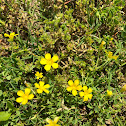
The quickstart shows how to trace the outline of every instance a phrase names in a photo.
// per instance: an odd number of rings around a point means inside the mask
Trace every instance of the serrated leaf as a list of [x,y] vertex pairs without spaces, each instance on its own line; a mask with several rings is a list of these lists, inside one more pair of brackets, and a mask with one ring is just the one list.
[[0,121],[7,121],[11,115],[12,114],[6,111],[2,111],[1,113],[0,111]]

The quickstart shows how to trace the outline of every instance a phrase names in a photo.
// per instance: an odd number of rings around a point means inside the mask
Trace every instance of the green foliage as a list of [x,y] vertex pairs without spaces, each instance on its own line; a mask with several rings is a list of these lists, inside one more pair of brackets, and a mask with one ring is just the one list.
[[[57,124],[65,126],[88,126],[92,125],[96,126],[107,125],[113,126],[114,125],[121,126],[126,125],[125,119],[126,121],[125,113],[126,105],[125,92],[121,92],[121,88],[126,84],[126,24],[126,5],[124,0],[106,0],[102,1],[98,0],[75,0],[77,1],[51,0],[27,0],[29,1],[21,0],[0,0],[0,102],[1,100],[0,109],[0,125],[8,125],[19,126],[30,125],[43,126],[47,124],[46,119],[47,118],[54,120],[55,116],[60,118]],[[86,86],[91,88],[93,97],[89,100],[84,102],[80,96],[78,91],[76,96],[73,96],[72,92],[68,92],[66,88],[68,87],[68,81],[71,80],[73,81],[77,79],[80,81],[79,85]],[[46,53],[50,53],[53,57],[56,53],[59,58],[58,62],[59,67],[56,69],[51,68],[51,71],[46,71],[40,62],[42,58],[44,58]],[[34,98],[29,100],[27,104],[23,105],[16,102],[16,98],[18,98],[17,92],[20,90],[25,90],[25,88],[30,88]],[[49,94],[46,93],[38,94],[37,89],[34,84],[40,81],[44,81],[45,83],[50,85]],[[8,42],[3,33],[9,34],[13,32],[18,35],[14,37],[13,42]],[[36,71],[43,73],[43,77],[38,80],[35,76]],[[112,97],[107,96],[107,90],[112,91]]]
[[11,115],[11,113],[5,111],[1,111],[0,114],[0,122],[3,121],[7,121]]

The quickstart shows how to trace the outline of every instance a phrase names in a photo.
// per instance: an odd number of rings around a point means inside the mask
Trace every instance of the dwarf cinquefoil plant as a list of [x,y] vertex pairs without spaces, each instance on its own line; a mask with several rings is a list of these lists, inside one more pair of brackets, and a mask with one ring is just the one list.
[[47,83],[45,86],[43,81],[39,81],[39,84],[37,83],[34,84],[37,89],[38,87],[37,92],[38,93],[42,93],[43,91],[48,94],[50,92],[46,89],[50,87],[49,83],[48,85]]
[[68,83],[69,86],[67,87],[67,91],[72,91],[72,93],[75,97],[77,94],[77,89],[78,91],[82,90],[82,86],[80,85],[79,84],[79,80],[75,80],[74,82],[71,80],[69,80]]
[[14,36],[17,36],[19,34],[15,34],[15,32],[11,33],[10,34],[10,35],[6,33],[4,35],[5,37],[9,37],[9,39],[7,39],[7,41],[12,42],[14,38]]
[[45,56],[45,58],[42,58],[40,62],[40,64],[45,65],[44,68],[47,72],[48,71],[51,69],[51,65],[54,69],[56,69],[58,68],[58,64],[56,63],[55,62],[59,59],[57,55],[54,55],[51,59],[51,54],[49,53],[48,52]]
[[83,101],[88,101],[88,99],[92,99],[93,94],[92,96],[91,92],[92,94],[92,89],[90,87],[89,90],[87,86],[83,86],[83,92],[79,92],[80,97],[83,97]]
[[34,95],[29,93],[31,92],[31,89],[30,88],[26,88],[24,93],[22,90],[19,90],[17,93],[18,96],[21,96],[15,100],[17,101],[15,102],[22,103],[24,106],[28,101],[29,100],[33,99]]

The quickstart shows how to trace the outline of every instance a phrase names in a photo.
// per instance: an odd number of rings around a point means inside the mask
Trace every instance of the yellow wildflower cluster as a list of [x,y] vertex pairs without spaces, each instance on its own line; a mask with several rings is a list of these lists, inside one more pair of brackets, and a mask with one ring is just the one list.
[[[51,65],[54,69],[58,68],[58,64],[56,63],[54,63],[58,60],[58,56],[56,55],[54,55],[51,59],[51,54],[49,53],[48,52],[45,56],[45,58],[42,58],[40,62],[42,65],[45,65],[44,69],[47,71],[51,69]],[[32,94],[29,95],[29,94],[31,90],[30,88],[26,88],[25,91],[25,93],[21,90],[17,92],[17,95],[20,96],[20,97],[16,99],[16,102],[21,103],[24,105],[29,101],[27,100],[30,100],[35,96]],[[47,90],[50,86],[49,84],[45,84],[43,81],[39,81],[39,84],[37,83],[34,84],[37,89],[38,87],[37,92],[38,94],[43,93],[43,91],[48,94],[49,92],[49,90]],[[6,37],[10,37],[8,38],[12,41],[15,35],[18,35],[14,33],[14,32],[9,35],[5,33],[4,36]],[[43,77],[43,73],[42,72],[40,73],[37,71],[35,74],[35,75],[37,78],[38,79],[42,78]]]
[[72,93],[75,97],[77,94],[77,90],[80,91],[83,89],[84,92],[79,92],[80,97],[84,97],[83,100],[84,101],[88,101],[88,99],[92,99],[92,96],[94,95],[90,94],[92,91],[92,90],[90,87],[89,90],[87,86],[81,87],[83,86],[79,85],[79,80],[75,80],[74,82],[71,80],[68,81],[69,86],[67,87],[67,91],[72,91]]
[[[72,92],[73,95],[76,96],[79,90],[79,96],[82,97],[84,102],[90,100],[88,99],[92,99],[93,95],[92,94],[92,90],[89,86],[89,89],[87,86],[83,86],[83,88],[80,84],[79,86],[79,80],[75,80],[74,82],[71,80],[69,80],[68,83],[67,91]],[[44,68],[47,72],[48,71],[51,69],[51,65],[54,69],[58,68],[58,64],[56,63],[54,63],[58,60],[58,56],[56,55],[54,55],[51,59],[51,54],[49,53],[47,53],[44,58],[41,59],[40,64],[45,65]],[[16,93],[18,94],[16,95],[21,96],[16,99],[16,102],[21,103],[24,105],[29,101],[27,100],[30,100],[34,98],[34,95],[29,93],[31,92],[31,89],[30,88],[26,88],[24,93],[22,90],[20,90]],[[37,93],[39,93],[39,94],[44,92],[48,94],[49,92],[48,88],[50,88],[50,85],[49,84],[45,84],[45,82],[43,81],[39,81],[39,83],[36,83],[34,84],[37,89]],[[44,126],[61,126],[58,124],[57,123],[59,119],[59,117],[55,117],[54,120],[52,120],[48,118],[45,120],[49,123],[46,125]],[[112,59],[116,59],[115,60],[119,57],[117,56],[113,56],[113,53],[112,52],[108,52],[106,51],[108,58]],[[39,74],[38,70],[35,74],[36,78],[39,79],[43,77],[43,73],[41,71]],[[112,91],[107,90],[107,96],[109,96],[109,97],[113,95]],[[100,48],[103,48],[103,45],[105,45],[105,43],[103,40],[100,46]],[[121,90],[122,91],[126,91],[126,85],[124,85]],[[12,37],[11,40],[13,39]],[[6,34],[5,35],[6,37]]]

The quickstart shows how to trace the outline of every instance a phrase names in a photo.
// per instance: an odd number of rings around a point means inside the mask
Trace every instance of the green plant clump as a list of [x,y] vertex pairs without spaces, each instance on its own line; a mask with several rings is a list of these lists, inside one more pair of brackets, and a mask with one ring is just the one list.
[[0,0],[0,126],[109,126],[126,126],[126,4],[125,0],[47,0]]

